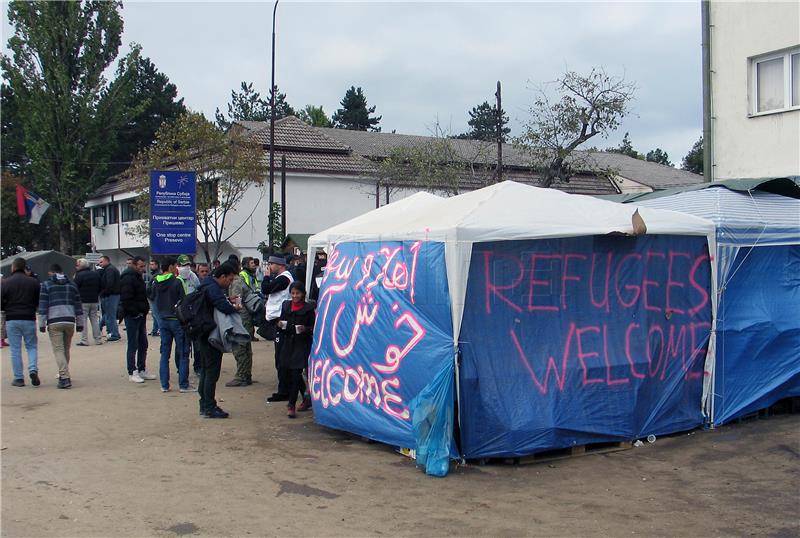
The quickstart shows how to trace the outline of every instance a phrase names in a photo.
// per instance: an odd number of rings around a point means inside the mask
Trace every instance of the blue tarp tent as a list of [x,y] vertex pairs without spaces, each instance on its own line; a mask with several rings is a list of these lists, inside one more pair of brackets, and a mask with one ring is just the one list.
[[711,424],[720,424],[769,406],[781,398],[800,395],[800,234],[800,201],[797,183],[788,179],[738,181],[714,183],[687,191],[672,191],[641,196],[630,202],[639,206],[675,210],[707,218],[716,224],[718,285],[716,292],[718,296],[716,354],[708,359],[716,362],[706,396],[706,408]]
[[[427,453],[460,455],[467,458],[522,455],[580,444],[623,440],[690,429],[703,423],[701,404],[706,350],[714,345],[711,331],[714,269],[708,255],[714,248],[714,225],[704,219],[673,212],[628,206],[563,192],[506,182],[447,199],[428,199],[422,208],[406,201],[399,212],[388,207],[310,238],[308,246],[329,248],[329,259],[321,289],[308,379],[318,423],[398,446],[430,449],[429,438],[449,439],[451,447],[437,447]],[[458,437],[440,435],[452,422],[457,409]],[[452,390],[435,386],[453,382]]]

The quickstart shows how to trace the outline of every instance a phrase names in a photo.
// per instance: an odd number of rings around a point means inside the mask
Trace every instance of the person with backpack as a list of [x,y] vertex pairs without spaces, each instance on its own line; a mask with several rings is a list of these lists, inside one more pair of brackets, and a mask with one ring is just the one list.
[[161,261],[161,273],[155,276],[151,296],[151,301],[158,314],[161,341],[159,374],[162,392],[170,392],[170,359],[173,341],[175,345],[175,353],[178,366],[179,390],[182,394],[196,390],[189,384],[188,357],[185,353],[185,335],[177,316],[176,306],[185,296],[183,283],[176,277],[177,268],[177,262],[175,258],[168,257]]
[[[279,330],[278,337],[281,341],[281,350],[279,360],[281,367],[286,373],[288,384],[288,396],[287,413],[289,418],[296,418],[296,410],[305,411],[311,408],[311,401],[306,389],[306,385],[303,376],[303,370],[307,368],[308,360],[311,351],[315,318],[315,303],[306,301],[305,285],[297,280],[290,285],[290,299],[282,304],[278,325]],[[302,401],[299,407],[295,407],[298,395],[302,395]]]
[[[215,397],[216,385],[221,372],[222,352],[208,343],[209,334],[216,328],[213,313],[213,308],[224,314],[232,314],[241,311],[241,303],[237,297],[231,297],[235,304],[231,303],[225,293],[237,275],[237,268],[226,262],[215,269],[211,276],[203,280],[195,293],[187,296],[178,309],[178,315],[182,317],[192,339],[195,353],[201,366],[198,390],[199,395],[200,413],[204,418],[216,419],[229,418],[229,413],[218,407]],[[194,311],[189,318],[184,311],[190,306],[194,306]]]

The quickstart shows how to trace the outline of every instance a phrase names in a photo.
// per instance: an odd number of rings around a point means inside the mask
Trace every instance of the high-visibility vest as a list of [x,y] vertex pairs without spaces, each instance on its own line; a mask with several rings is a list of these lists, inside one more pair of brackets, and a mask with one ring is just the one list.
[[246,270],[242,270],[239,275],[247,286],[256,291],[259,291],[258,281],[256,277],[252,275]]

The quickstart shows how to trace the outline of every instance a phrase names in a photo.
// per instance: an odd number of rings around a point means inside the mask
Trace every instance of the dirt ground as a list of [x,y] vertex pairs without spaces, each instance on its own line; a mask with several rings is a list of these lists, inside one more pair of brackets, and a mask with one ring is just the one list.
[[[198,417],[197,394],[161,393],[157,380],[138,385],[128,382],[124,364],[125,341],[71,350],[72,390],[57,390],[55,364],[47,337],[40,339],[41,387],[12,388],[8,348],[2,349],[2,536],[373,536],[377,535],[562,536],[606,535],[611,536],[800,536],[800,415],[787,415],[665,438],[630,450],[520,466],[496,465],[457,467],[444,479],[428,477],[409,460],[380,444],[369,444],[315,424],[307,412],[294,421],[286,418],[283,404],[265,405],[264,396],[274,388],[271,343],[255,343],[254,385],[243,388],[224,388],[233,371],[234,359],[227,353],[218,394],[231,419],[209,420]],[[151,370],[157,372],[157,339],[150,336]]]

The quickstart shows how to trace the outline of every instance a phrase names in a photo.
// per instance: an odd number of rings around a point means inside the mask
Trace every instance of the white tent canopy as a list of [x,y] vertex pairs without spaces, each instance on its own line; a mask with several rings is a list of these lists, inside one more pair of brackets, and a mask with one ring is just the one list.
[[[447,199],[419,194],[383,207],[324,231],[309,238],[309,249],[345,242],[424,240],[443,242],[451,307],[454,347],[458,346],[473,244],[487,241],[539,239],[613,234],[635,235],[633,218],[637,210],[644,223],[648,235],[683,235],[706,236],[710,253],[715,253],[715,226],[711,221],[679,212],[626,205],[589,196],[568,194],[561,191],[534,187],[510,181],[506,181]],[[713,370],[715,342],[714,327],[712,326],[706,367]],[[716,286],[716,265],[711,263],[712,289]],[[712,293],[712,319],[716,318],[716,296]],[[709,387],[704,379],[704,403]]]
[[[309,248],[344,242],[359,242],[389,240],[428,240],[444,242],[455,339],[457,345],[463,311],[468,271],[473,243],[502,240],[514,240],[601,235],[613,233],[634,234],[632,219],[638,208],[588,196],[568,194],[558,190],[538,188],[510,181],[506,181],[482,189],[445,199],[421,193],[378,209],[312,236],[309,240]],[[702,235],[708,238],[710,252],[714,252],[714,224],[708,220],[676,212],[642,207],[638,209],[649,234]]]

